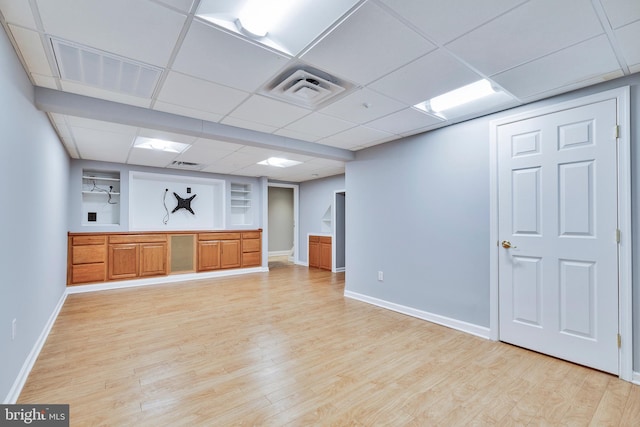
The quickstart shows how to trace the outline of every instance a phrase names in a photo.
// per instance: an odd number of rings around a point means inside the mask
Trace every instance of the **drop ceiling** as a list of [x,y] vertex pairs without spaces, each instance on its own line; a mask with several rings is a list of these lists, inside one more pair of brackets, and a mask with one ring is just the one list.
[[[343,173],[345,164],[355,151],[479,116],[640,71],[640,1],[636,0],[339,0],[326,0],[322,10],[302,10],[290,27],[300,35],[286,53],[195,15],[213,3],[202,0],[0,0],[0,19],[34,85],[44,89],[49,101],[37,104],[48,114],[70,156],[76,158],[169,168],[176,162],[196,163],[199,171],[299,182]],[[475,105],[445,119],[413,108],[416,103],[484,78],[503,93],[497,102]],[[275,97],[268,91],[297,69],[328,79],[339,86],[335,94],[318,103],[303,103]],[[136,136],[168,139],[190,145],[183,153],[167,153],[133,147]],[[289,169],[255,164],[270,157],[281,157],[303,162]],[[289,91],[300,97],[315,97],[314,86],[307,84]],[[218,4],[233,10],[242,1],[219,0]],[[69,102],[65,95],[77,97],[78,103]],[[311,8],[318,8],[318,2],[309,2]],[[331,14],[324,6],[336,6]]]

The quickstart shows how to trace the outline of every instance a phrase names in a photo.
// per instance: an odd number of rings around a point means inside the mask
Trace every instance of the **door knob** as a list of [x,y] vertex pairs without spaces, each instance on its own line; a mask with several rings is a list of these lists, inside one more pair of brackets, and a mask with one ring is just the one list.
[[508,249],[512,248],[516,248],[516,246],[512,246],[511,242],[506,240],[503,240],[501,244],[503,248]]

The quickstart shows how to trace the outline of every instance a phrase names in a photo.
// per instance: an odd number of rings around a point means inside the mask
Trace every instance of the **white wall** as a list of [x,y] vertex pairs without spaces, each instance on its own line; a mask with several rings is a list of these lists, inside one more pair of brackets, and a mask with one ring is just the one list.
[[[491,120],[621,86],[631,86],[631,118],[633,251],[637,255],[640,248],[640,176],[637,169],[640,164],[640,133],[640,73],[533,104],[357,152],[356,160],[347,164],[347,253],[346,290],[395,304],[483,327],[489,327],[489,126]],[[633,271],[634,371],[640,371],[640,258],[634,255]],[[379,282],[376,275],[379,270],[384,271],[384,282]]]
[[[0,150],[0,181],[2,185],[2,200],[0,212],[0,317],[0,397],[5,401],[11,398],[9,394],[24,364],[64,293],[66,282],[66,247],[69,165],[68,157],[44,113],[35,109],[33,102],[33,89],[4,31],[0,30]],[[15,340],[11,340],[11,321],[17,318],[17,332]]]

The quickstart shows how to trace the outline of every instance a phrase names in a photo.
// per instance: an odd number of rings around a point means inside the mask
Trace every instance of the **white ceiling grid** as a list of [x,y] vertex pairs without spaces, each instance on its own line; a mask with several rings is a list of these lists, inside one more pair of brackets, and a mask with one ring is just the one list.
[[[71,157],[169,168],[173,161],[196,162],[204,172],[254,176],[297,182],[343,173],[344,161],[336,160],[335,153],[323,155],[322,147],[351,152],[510,107],[640,71],[640,1],[636,0],[390,0],[328,0],[322,10],[288,26],[299,37],[286,54],[196,16],[199,7],[207,0],[0,0],[0,20],[10,37],[34,85],[93,98],[211,122],[231,133],[236,128],[258,132],[264,142],[202,137],[163,132],[151,126],[128,126],[110,121],[84,118],[83,112],[47,111]],[[62,79],[50,39],[57,39],[161,69],[160,81],[150,97],[142,97]],[[285,71],[302,67],[317,69],[347,84],[349,88],[316,109],[279,101],[263,94],[271,82]],[[484,77],[503,93],[491,104],[475,103],[459,109],[448,120],[413,109],[412,105]],[[136,136],[167,137],[190,145],[183,153],[160,153],[132,146]],[[304,162],[287,169],[255,164],[273,155]],[[242,0],[222,0],[210,3],[229,11],[239,9]],[[328,28],[320,19],[337,17]],[[282,138],[284,144],[273,144],[274,138]],[[324,7],[338,6],[333,13]]]

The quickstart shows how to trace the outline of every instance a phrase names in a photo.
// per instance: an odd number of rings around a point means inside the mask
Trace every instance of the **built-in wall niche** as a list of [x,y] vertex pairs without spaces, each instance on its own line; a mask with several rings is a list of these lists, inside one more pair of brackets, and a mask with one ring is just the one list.
[[231,183],[231,195],[230,199],[231,217],[231,225],[248,225],[252,224],[252,199],[251,184],[241,183]]
[[120,172],[90,169],[83,169],[82,174],[82,226],[88,226],[119,225],[120,221]]
[[326,210],[321,220],[321,231],[324,233],[332,233],[333,229],[332,224],[332,208],[330,205]]
[[130,172],[129,181],[129,229],[150,231],[159,230],[216,230],[225,228],[225,180],[195,177],[158,174],[142,172]]

